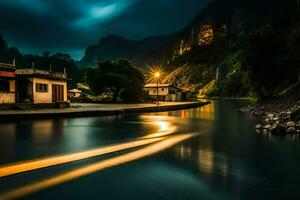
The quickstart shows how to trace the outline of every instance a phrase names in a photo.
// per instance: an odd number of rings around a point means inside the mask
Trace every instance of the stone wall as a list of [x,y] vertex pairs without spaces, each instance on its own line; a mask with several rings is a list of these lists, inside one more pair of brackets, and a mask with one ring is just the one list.
[[15,93],[7,92],[0,92],[0,104],[11,104],[15,103]]

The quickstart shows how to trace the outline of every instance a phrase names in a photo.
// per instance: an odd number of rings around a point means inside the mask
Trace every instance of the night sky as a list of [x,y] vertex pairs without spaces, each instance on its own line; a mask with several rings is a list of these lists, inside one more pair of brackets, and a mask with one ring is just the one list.
[[208,0],[0,0],[0,34],[4,36],[8,41],[10,46],[15,46],[25,53],[40,54],[48,49],[51,53],[60,52],[70,53],[75,59],[79,59],[83,56],[85,48],[89,45],[98,42],[101,37],[111,34],[116,34],[131,39],[140,39],[147,36],[168,34],[173,33],[185,27],[200,11],[206,4]]

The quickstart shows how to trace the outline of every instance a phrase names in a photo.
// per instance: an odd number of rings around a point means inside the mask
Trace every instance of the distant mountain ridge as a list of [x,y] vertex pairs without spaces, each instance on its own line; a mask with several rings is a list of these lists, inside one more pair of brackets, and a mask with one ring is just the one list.
[[115,35],[109,35],[109,36],[102,38],[98,44],[92,45],[87,48],[84,56],[78,63],[79,66],[84,67],[94,65],[101,61],[110,60],[121,59],[121,58],[133,60],[137,58],[142,57],[147,54],[166,45],[169,45],[175,41],[176,35],[154,36],[148,37],[141,40],[129,40],[125,38]]

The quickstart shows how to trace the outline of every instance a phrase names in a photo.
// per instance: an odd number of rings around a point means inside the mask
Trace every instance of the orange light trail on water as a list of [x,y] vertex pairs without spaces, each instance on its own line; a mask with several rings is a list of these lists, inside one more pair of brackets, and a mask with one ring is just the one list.
[[115,166],[132,161],[151,155],[166,149],[192,137],[196,134],[183,134],[185,135],[170,136],[163,140],[149,146],[143,147],[142,149],[138,150],[118,156],[83,167],[45,180],[12,190],[6,193],[0,194],[1,200],[7,200],[19,198],[40,191],[44,189],[64,183],[78,178],[82,176],[88,175],[107,168]]
[[85,151],[81,152],[64,155],[54,156],[28,161],[22,163],[18,163],[10,164],[7,166],[0,166],[0,178],[16,174],[35,170],[53,166],[59,165],[90,158],[120,151],[138,147],[146,145],[163,140],[165,136],[169,135],[175,132],[177,127],[168,122],[162,121],[164,120],[154,121],[154,123],[160,129],[156,132],[140,138],[132,142],[124,143]]
[[164,138],[162,137],[160,138],[156,138],[139,140],[131,142],[104,147],[96,149],[71,154],[59,156],[55,156],[47,158],[30,161],[28,161],[24,163],[16,164],[12,164],[8,166],[0,167],[0,177],[3,177],[16,174],[30,171],[48,167],[67,163],[85,159],[103,155],[124,150],[146,145],[163,140]]

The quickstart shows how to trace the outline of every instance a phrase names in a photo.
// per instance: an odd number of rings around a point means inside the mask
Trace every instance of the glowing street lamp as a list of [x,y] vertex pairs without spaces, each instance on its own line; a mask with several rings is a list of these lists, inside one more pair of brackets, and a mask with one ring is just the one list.
[[158,72],[157,73],[156,71],[155,76],[157,79],[160,77],[160,73]]
[[159,99],[158,101],[159,94],[158,89],[159,91],[159,84],[160,72],[155,72],[154,76],[155,76],[157,83],[157,89],[156,93],[157,91],[156,100],[156,104],[158,107],[159,103]]

